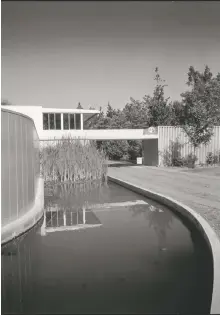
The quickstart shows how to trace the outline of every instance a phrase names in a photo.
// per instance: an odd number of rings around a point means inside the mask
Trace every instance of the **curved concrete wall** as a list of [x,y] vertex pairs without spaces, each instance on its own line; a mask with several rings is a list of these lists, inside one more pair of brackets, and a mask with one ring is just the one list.
[[[35,212],[32,217],[43,211],[43,201],[42,180],[40,177],[39,143],[38,135],[33,121],[30,117],[22,115],[22,114],[4,109],[1,109],[1,170],[2,174],[1,181],[1,208],[2,242],[5,241],[4,231],[7,230],[7,240],[9,239],[10,232],[17,235],[22,232],[18,225],[15,229],[15,223],[17,222],[27,215],[29,211],[35,208]],[[26,227],[31,227],[28,222],[24,222]],[[12,232],[12,225],[15,230]],[[36,198],[38,206],[36,208]]]

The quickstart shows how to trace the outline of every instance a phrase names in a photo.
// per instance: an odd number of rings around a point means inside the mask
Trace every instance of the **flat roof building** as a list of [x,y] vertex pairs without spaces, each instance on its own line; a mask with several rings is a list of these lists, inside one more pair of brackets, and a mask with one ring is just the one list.
[[100,113],[100,110],[75,109],[48,108],[41,106],[29,106],[11,105],[9,106],[4,106],[4,108],[21,113],[30,117],[33,119],[39,136],[40,140],[59,139],[68,135],[75,136],[82,134],[75,131],[83,131],[87,123],[91,118]]

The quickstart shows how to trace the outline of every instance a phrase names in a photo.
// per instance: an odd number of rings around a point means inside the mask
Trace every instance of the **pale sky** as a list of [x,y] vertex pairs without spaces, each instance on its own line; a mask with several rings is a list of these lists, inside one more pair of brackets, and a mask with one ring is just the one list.
[[2,2],[2,77],[1,98],[6,98],[14,104],[25,105],[42,105],[46,107],[76,108],[79,101],[84,108],[101,106],[105,108],[108,102],[115,108],[123,108],[130,98],[141,99],[144,95],[153,93],[154,85],[154,67],[159,67],[160,73],[168,85],[166,89],[166,96],[170,96],[173,100],[180,99],[180,93],[187,89],[186,83],[188,69],[191,64],[202,71],[207,63],[214,74],[220,71],[220,2],[207,1],[203,2],[136,2],[105,2],[67,2],[63,1],[39,2]]

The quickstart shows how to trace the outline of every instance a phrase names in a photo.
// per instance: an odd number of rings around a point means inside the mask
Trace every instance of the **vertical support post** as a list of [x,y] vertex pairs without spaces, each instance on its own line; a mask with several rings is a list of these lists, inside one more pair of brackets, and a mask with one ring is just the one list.
[[86,217],[85,210],[85,206],[83,206],[83,224],[86,224]]
[[61,113],[61,130],[63,130],[63,113]]
[[64,210],[63,214],[64,226],[66,226],[66,212]]
[[81,122],[81,130],[83,130],[83,114],[81,112],[80,116]]

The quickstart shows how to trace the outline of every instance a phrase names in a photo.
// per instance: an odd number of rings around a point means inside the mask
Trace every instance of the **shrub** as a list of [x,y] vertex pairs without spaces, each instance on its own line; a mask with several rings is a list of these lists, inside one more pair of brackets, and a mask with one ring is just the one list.
[[111,140],[113,141],[108,141],[98,142],[97,144],[98,148],[102,150],[109,159],[110,160],[120,160],[123,156],[127,154],[128,150],[128,142],[125,140]]
[[208,152],[206,158],[206,164],[209,165],[218,164],[220,161],[220,152],[217,154],[213,154],[212,152]]
[[169,145],[168,149],[164,150],[163,154],[163,164],[166,166],[175,166],[179,167],[183,166],[183,159],[181,156],[181,149],[183,146],[184,145],[180,143],[178,139],[175,141],[170,141],[170,145]]
[[188,154],[183,160],[183,165],[188,167],[189,168],[193,168],[195,167],[195,163],[198,159],[197,156],[192,153]]
[[41,149],[40,154],[41,168],[41,172],[44,177],[45,181],[66,182],[80,182],[90,180],[96,180],[106,178],[107,172],[107,165],[105,155],[102,151],[96,149],[96,147],[94,143],[90,141],[86,141],[83,145],[81,140],[69,138],[68,139],[64,139],[56,141],[53,143],[46,144],[46,146]]

